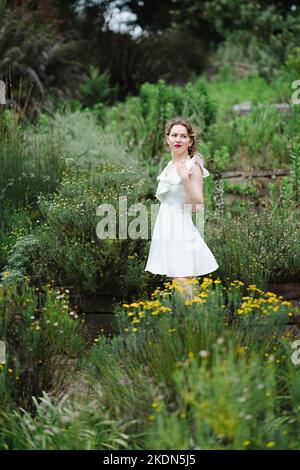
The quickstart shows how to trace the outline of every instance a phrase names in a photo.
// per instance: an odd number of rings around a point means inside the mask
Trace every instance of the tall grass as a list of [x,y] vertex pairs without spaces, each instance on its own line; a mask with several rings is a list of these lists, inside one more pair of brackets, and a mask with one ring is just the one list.
[[274,294],[235,280],[227,289],[220,281],[205,276],[202,281],[194,283],[192,299],[186,300],[182,297],[182,288],[175,283],[168,282],[156,289],[151,298],[117,306],[115,310],[119,327],[119,334],[110,338],[100,335],[82,358],[69,389],[62,395],[51,397],[44,393],[33,399],[34,413],[8,409],[1,414],[0,447],[12,449],[162,449],[270,449],[298,448],[299,444],[299,431],[291,424],[298,420],[299,395],[297,391],[298,380],[295,366],[290,362],[292,337],[287,329],[289,320],[300,311]]
[[286,364],[291,348],[285,342],[285,332],[289,316],[293,310],[290,303],[284,302],[274,294],[262,292],[253,285],[247,288],[248,296],[241,298],[242,282],[236,281],[227,290],[217,281],[205,277],[200,287],[194,286],[194,299],[184,302],[177,287],[167,282],[164,289],[157,289],[150,300],[143,300],[124,305],[125,313],[121,307],[116,310],[120,327],[120,335],[107,342],[100,335],[89,357],[88,378],[92,387],[101,382],[102,402],[116,419],[122,416],[129,420],[133,416],[139,418],[133,431],[140,436],[131,443],[132,448],[198,449],[284,448],[299,445],[291,442],[294,432],[289,420],[297,413],[297,407],[291,396],[280,397],[287,385]]
[[258,213],[251,208],[240,216],[233,217],[229,212],[211,228],[209,222],[206,231],[206,240],[218,260],[219,266],[218,274],[225,281],[237,278],[248,284],[256,284],[263,288],[268,288],[269,283],[289,281],[294,281],[299,277],[300,267],[299,233],[298,212],[291,198],[289,198],[287,203],[289,207],[282,203],[279,193],[275,191],[273,202],[267,201],[265,206]]
[[9,394],[18,405],[28,409],[32,409],[32,396],[38,396],[44,391],[60,391],[66,380],[66,368],[71,372],[78,357],[83,350],[83,342],[80,332],[81,323],[74,311],[71,310],[68,300],[68,293],[53,289],[50,285],[39,291],[29,285],[27,278],[21,287],[14,283],[5,286],[5,278],[8,273],[4,273],[4,278],[0,288],[0,339],[6,343],[6,360],[5,365],[1,367],[1,391],[4,395]]
[[0,137],[1,141],[0,156],[0,177],[1,193],[0,191],[1,212],[5,206],[5,202],[9,202],[16,208],[24,207],[26,205],[35,204],[37,196],[41,192],[48,193],[54,191],[57,187],[60,181],[65,165],[60,149],[60,142],[53,139],[51,135],[40,145],[35,137],[39,129],[32,130],[30,140],[28,131],[18,123],[18,115],[12,111],[5,111],[0,122]]

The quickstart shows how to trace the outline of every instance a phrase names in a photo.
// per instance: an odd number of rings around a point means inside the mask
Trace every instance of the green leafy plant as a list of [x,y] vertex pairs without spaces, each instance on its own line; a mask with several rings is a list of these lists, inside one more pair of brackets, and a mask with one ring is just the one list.
[[116,85],[112,87],[110,84],[110,75],[107,69],[104,73],[100,74],[99,67],[97,66],[90,65],[88,74],[85,77],[85,81],[80,86],[80,98],[84,105],[90,107],[94,105],[99,103],[112,104],[116,98],[119,92],[118,86]]

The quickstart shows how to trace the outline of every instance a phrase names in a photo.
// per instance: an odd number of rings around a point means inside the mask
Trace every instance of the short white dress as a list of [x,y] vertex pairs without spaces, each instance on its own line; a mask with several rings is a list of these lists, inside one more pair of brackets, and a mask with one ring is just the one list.
[[[160,201],[160,205],[153,229],[151,242],[148,257],[144,271],[148,271],[156,274],[165,275],[169,277],[182,277],[204,275],[214,271],[219,267],[214,256],[206,244],[199,231],[194,224],[192,218],[191,205],[187,203],[185,191],[180,177],[173,162],[171,160],[157,178],[159,182],[155,196]],[[203,177],[209,176],[209,172],[204,166],[203,161],[199,155],[195,155],[185,163],[186,167],[190,169],[189,174],[193,173],[194,165],[198,164],[202,171]]]

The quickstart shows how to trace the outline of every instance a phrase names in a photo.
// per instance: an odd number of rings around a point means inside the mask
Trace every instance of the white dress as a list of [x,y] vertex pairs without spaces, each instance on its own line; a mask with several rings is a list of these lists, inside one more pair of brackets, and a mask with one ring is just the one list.
[[[187,204],[186,195],[181,179],[172,161],[171,160],[157,178],[159,182],[155,196],[160,202],[159,210],[154,225],[148,257],[144,271],[148,271],[156,274],[165,275],[169,277],[178,277],[197,276],[207,274],[215,270],[219,267],[214,256],[206,244],[192,220],[191,206]],[[194,165],[198,164],[202,171],[203,177],[209,176],[209,171],[204,167],[203,160],[197,155],[195,155],[185,163],[186,167],[190,169],[189,174],[193,173]]]

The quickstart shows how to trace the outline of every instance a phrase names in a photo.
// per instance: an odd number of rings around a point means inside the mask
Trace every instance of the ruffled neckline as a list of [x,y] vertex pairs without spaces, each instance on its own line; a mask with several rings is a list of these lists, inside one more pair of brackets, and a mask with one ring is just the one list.
[[[171,180],[175,182],[175,180],[178,184],[181,180],[177,172],[171,171],[167,172],[167,171],[170,167],[174,165],[172,160],[171,159],[161,173],[157,176],[157,180]],[[207,177],[210,173],[209,172],[204,166],[203,160],[200,156],[196,154],[189,160],[186,161],[186,166],[187,164],[188,168],[192,169],[193,165],[197,163],[198,164],[200,165],[202,169],[203,177]]]
[[[161,195],[168,192],[173,184],[181,184],[181,179],[177,172],[175,166],[173,171],[169,171],[167,174],[167,169],[174,165],[171,159],[163,170],[157,177],[157,179],[159,182],[156,194],[157,199],[162,200]],[[209,172],[204,166],[203,160],[196,153],[191,159],[186,161],[186,165],[191,171],[196,161],[200,165],[202,169],[203,177],[209,176]]]

